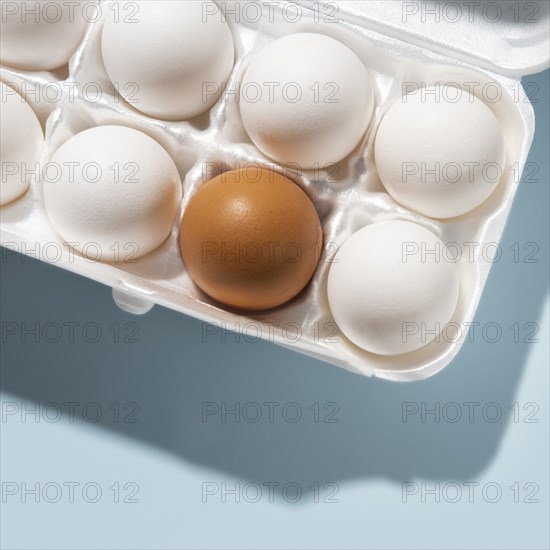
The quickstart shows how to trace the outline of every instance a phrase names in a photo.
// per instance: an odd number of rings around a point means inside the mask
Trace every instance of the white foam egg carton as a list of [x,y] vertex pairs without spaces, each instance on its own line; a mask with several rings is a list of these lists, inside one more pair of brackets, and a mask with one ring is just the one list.
[[[46,138],[41,161],[45,165],[59,146],[76,133],[97,125],[117,124],[139,129],[159,141],[174,159],[182,179],[184,196],[181,212],[168,239],[158,249],[135,262],[112,264],[89,260],[71,250],[51,227],[44,209],[40,177],[33,182],[27,195],[0,210],[1,245],[9,249],[33,256],[112,287],[116,303],[128,312],[145,313],[156,303],[206,321],[205,335],[224,329],[240,332],[245,340],[262,338],[360,374],[398,381],[425,379],[445,367],[460,349],[479,302],[492,263],[487,260],[487,245],[499,242],[533,138],[534,114],[519,78],[548,67],[548,2],[535,2],[536,13],[502,2],[500,19],[494,22],[495,12],[484,12],[483,3],[452,2],[463,10],[460,20],[454,11],[442,12],[447,3],[414,1],[294,2],[279,0],[274,3],[257,1],[257,9],[245,8],[250,2],[217,2],[226,14],[235,42],[236,62],[226,91],[234,90],[254,53],[281,35],[299,32],[318,32],[334,37],[353,49],[369,69],[375,89],[375,113],[361,145],[347,158],[331,168],[299,173],[288,173],[311,197],[322,221],[325,245],[320,264],[309,286],[292,302],[272,310],[247,314],[223,308],[194,286],[181,258],[178,245],[178,227],[189,198],[207,178],[246,163],[274,164],[251,143],[241,122],[235,94],[225,93],[210,111],[188,122],[167,122],[146,117],[115,94],[101,60],[100,41],[103,19],[90,24],[84,39],[67,67],[54,72],[27,72],[1,67],[0,80],[18,85],[44,125]],[[392,357],[375,356],[355,346],[340,333],[330,314],[325,290],[331,258],[343,240],[365,225],[388,219],[410,220],[429,228],[448,244],[447,257],[462,247],[462,257],[456,262],[460,276],[460,298],[450,325],[457,329],[414,352]],[[467,85],[495,111],[504,131],[507,153],[506,166],[497,189],[485,203],[464,216],[442,221],[425,218],[400,206],[383,190],[373,159],[373,138],[381,118],[392,103],[401,97],[406,86],[437,84]],[[109,12],[109,2],[100,3],[105,18]]]

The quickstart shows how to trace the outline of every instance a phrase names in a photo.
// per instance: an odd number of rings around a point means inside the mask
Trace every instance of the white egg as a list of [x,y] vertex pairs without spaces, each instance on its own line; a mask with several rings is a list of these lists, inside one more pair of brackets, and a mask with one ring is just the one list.
[[[394,355],[409,352],[424,346],[437,337],[449,322],[457,304],[459,289],[458,271],[455,264],[445,259],[443,242],[430,231],[417,224],[403,221],[386,221],[367,226],[354,233],[339,249],[331,266],[328,279],[328,298],[331,312],[342,333],[357,346],[372,353],[383,355]],[[440,255],[428,253],[440,249]]]
[[408,94],[392,105],[381,121],[375,140],[375,162],[381,181],[390,195],[402,205],[428,217],[439,218],[448,218],[461,215],[477,207],[491,195],[500,180],[505,167],[505,146],[504,137],[496,116],[486,104],[468,92],[455,88],[433,86]]
[[2,98],[0,105],[0,156],[1,170],[0,193],[0,205],[6,204],[20,197],[28,190],[31,176],[39,171],[38,163],[42,150],[44,138],[41,126],[34,112],[25,100],[15,90],[4,83],[0,83]]
[[280,38],[252,58],[241,83],[240,108],[243,123],[252,141],[264,154],[282,164],[296,163],[302,168],[320,167],[338,162],[350,154],[361,141],[369,124],[374,104],[374,95],[371,80],[363,63],[353,51],[339,41],[324,35],[313,33],[297,33]]
[[86,2],[86,7],[79,3],[60,0],[10,0],[2,3],[2,18],[0,26],[0,58],[2,64],[26,70],[50,70],[65,65],[78,47],[84,36],[88,22],[97,16],[93,4],[97,4],[97,0]]
[[110,261],[133,261],[158,247],[170,234],[180,207],[182,192],[180,177],[173,160],[162,146],[150,137],[136,130],[120,126],[99,126],[76,134],[60,147],[43,169],[45,207],[51,223],[64,241],[83,254],[97,260]]
[[[234,46],[230,29],[216,4],[206,1],[151,0],[138,2],[139,9],[132,18],[108,16],[102,34],[101,47],[105,68],[109,77],[126,100],[141,112],[159,119],[180,120],[191,118],[211,108],[220,96],[225,82],[229,76],[234,62]],[[127,6],[136,2],[120,2],[120,13],[129,13]]]

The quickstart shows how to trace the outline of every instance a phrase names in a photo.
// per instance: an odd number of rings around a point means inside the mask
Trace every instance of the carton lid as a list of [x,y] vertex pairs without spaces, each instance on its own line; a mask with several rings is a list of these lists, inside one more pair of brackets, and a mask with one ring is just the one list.
[[434,0],[372,0],[332,1],[322,0],[318,2],[295,2],[318,12],[318,17],[327,21],[332,18],[365,25],[374,30],[451,56],[504,75],[519,77],[548,69],[550,54],[550,2],[546,0],[501,0],[497,1],[473,0],[438,1]]

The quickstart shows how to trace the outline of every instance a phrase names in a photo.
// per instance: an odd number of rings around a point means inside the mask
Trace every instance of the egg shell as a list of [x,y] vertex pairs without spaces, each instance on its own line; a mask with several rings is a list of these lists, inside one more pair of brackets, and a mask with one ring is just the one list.
[[[266,155],[282,164],[293,163],[305,168],[334,164],[350,154],[361,141],[369,124],[374,104],[374,93],[370,77],[361,59],[347,46],[328,36],[315,33],[295,33],[278,39],[254,56],[246,70],[241,87],[240,110],[244,126],[254,144]],[[273,92],[264,84],[273,83]]]
[[84,37],[88,22],[94,16],[90,6],[98,0],[90,0],[80,3],[58,0],[11,0],[7,2],[2,2],[2,19],[0,23],[0,58],[2,64],[25,70],[51,70],[66,65]]
[[417,224],[403,221],[386,221],[369,225],[359,230],[346,240],[336,253],[329,272],[327,293],[331,312],[342,333],[360,348],[381,355],[395,355],[413,351],[429,343],[442,331],[451,318],[458,300],[459,282],[456,264],[434,254],[423,254],[422,250],[426,251],[443,250],[444,243],[429,230]]
[[375,142],[375,162],[381,180],[389,194],[402,205],[428,217],[439,218],[455,217],[469,212],[485,201],[492,193],[500,180],[505,168],[506,151],[504,138],[498,119],[485,103],[473,95],[459,88],[430,86],[405,96],[393,104],[383,118],[377,132]]
[[46,211],[53,226],[66,242],[78,251],[95,259],[106,261],[134,261],[157,247],[169,236],[181,204],[182,191],[179,173],[172,159],[159,143],[140,131],[121,126],[99,126],[84,131],[70,138],[56,151],[49,162],[50,168],[44,171],[44,198]]
[[195,283],[206,293],[219,302],[234,308],[254,310],[268,309],[283,304],[298,294],[309,282],[316,268],[322,244],[322,230],[316,210],[306,193],[292,181],[272,170],[260,169],[251,172],[246,169],[223,173],[203,185],[191,199],[184,213],[180,234],[181,251],[186,267]]
[[[136,21],[127,21],[123,18],[108,17],[103,28],[101,43],[102,56],[107,73],[112,82],[116,82],[122,96],[126,98],[133,107],[152,117],[169,120],[181,120],[193,117],[211,108],[220,96],[223,84],[230,74],[234,60],[234,46],[231,32],[218,7],[212,2],[147,0],[139,2],[139,9],[135,16]],[[120,13],[127,13],[125,6],[135,4],[135,2],[121,2]]]

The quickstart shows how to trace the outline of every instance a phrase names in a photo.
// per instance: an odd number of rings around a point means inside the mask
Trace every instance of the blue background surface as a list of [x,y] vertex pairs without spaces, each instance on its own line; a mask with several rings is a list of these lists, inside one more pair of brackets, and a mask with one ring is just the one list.
[[[538,127],[529,160],[539,168],[534,181],[521,183],[502,242],[503,258],[493,266],[476,318],[481,327],[494,322],[503,328],[501,340],[493,344],[479,332],[441,374],[420,383],[399,384],[363,378],[271,344],[238,342],[233,334],[220,333],[204,341],[202,322],[159,307],[142,317],[133,317],[115,308],[109,288],[20,255],[1,258],[1,321],[20,325],[77,322],[73,342],[66,331],[58,343],[22,341],[19,334],[2,342],[1,505],[1,548],[98,548],[549,548],[549,285],[549,71],[524,79],[539,85],[534,100]],[[241,403],[240,421],[220,413],[203,417],[204,403],[230,407]],[[100,342],[88,343],[82,335],[82,325],[91,322],[102,328]],[[524,263],[527,243],[536,243],[538,263]],[[536,343],[523,343],[533,327],[537,323]],[[437,407],[441,414],[422,416],[420,411]],[[276,402],[271,420],[264,402]],[[39,495],[21,495],[38,483]],[[519,343],[509,327],[519,322]],[[251,421],[259,406],[264,415],[256,422]],[[514,243],[519,243],[520,261],[513,254]],[[291,423],[298,406],[303,417]],[[403,407],[419,412],[403,417]],[[78,483],[71,498],[67,484]],[[303,496],[292,503],[298,486]],[[279,483],[270,496],[268,483]],[[92,501],[99,486],[102,498]],[[71,417],[68,402],[76,403]]]

